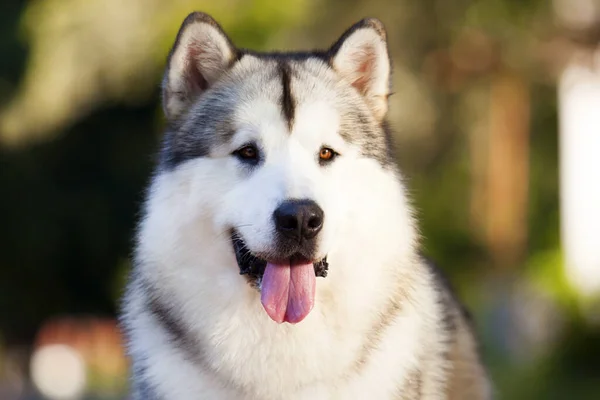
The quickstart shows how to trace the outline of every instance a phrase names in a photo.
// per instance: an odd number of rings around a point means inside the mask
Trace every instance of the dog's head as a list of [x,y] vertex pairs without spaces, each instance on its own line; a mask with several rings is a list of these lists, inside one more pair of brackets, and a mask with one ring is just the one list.
[[[238,264],[236,268],[261,290],[264,307],[274,320],[296,322],[304,318],[312,306],[317,276],[327,276],[327,254],[334,249],[342,230],[363,230],[363,236],[385,222],[385,211],[376,209],[378,203],[385,207],[384,191],[378,189],[383,174],[395,174],[385,121],[390,87],[390,64],[384,27],[377,19],[366,19],[354,25],[328,50],[305,53],[258,53],[236,48],[218,24],[206,14],[193,13],[184,21],[170,55],[163,83],[163,104],[169,127],[164,139],[159,172],[163,180],[174,182],[168,196],[180,220],[181,232],[188,232],[183,226],[206,224],[216,236],[196,245],[205,248],[226,241]],[[360,207],[365,218],[357,218],[353,212]],[[194,238],[187,237],[186,243],[194,243]],[[178,228],[178,222],[172,221],[171,226]]]

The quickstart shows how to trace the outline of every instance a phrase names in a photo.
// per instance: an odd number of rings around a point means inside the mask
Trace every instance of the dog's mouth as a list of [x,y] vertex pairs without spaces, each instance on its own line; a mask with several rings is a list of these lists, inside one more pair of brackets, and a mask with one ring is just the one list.
[[[234,231],[231,236],[234,251],[241,275],[245,275],[249,278],[250,282],[259,288],[267,263],[267,261],[256,256],[249,250],[240,235]],[[327,277],[328,269],[327,256],[318,261],[314,262],[313,261],[315,276],[320,277]],[[306,260],[306,258],[299,254],[294,254],[289,259]]]
[[261,291],[261,301],[266,312],[274,321],[279,323],[283,322],[296,323],[302,321],[312,309],[314,304],[316,277],[327,277],[328,265],[326,258],[316,261],[310,260],[298,253],[293,254],[285,259],[269,260],[261,258],[250,251],[239,234],[234,231],[231,236],[233,248],[241,275],[247,276],[251,284]]

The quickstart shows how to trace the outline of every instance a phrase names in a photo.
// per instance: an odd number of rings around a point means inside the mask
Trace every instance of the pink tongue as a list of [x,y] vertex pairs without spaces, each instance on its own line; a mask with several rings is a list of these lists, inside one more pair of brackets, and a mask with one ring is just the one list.
[[267,263],[261,285],[261,301],[267,313],[275,322],[280,323],[284,322],[295,323],[302,321],[308,314],[313,309],[314,303],[316,280],[313,262],[297,264],[279,264]]

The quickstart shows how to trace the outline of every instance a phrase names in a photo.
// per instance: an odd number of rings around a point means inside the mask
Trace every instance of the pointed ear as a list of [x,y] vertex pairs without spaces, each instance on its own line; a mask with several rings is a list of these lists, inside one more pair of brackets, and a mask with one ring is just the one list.
[[238,58],[238,51],[216,21],[207,14],[196,12],[189,15],[184,21],[179,31],[174,45],[169,56],[162,88],[163,108],[168,121],[174,121],[180,118],[190,107],[197,98],[217,81],[225,71],[227,71]]
[[386,32],[382,22],[374,18],[368,18],[360,21],[346,31],[330,50],[330,63],[333,69],[346,81],[355,88],[365,99],[376,119],[380,121],[384,118],[388,107],[388,97],[390,90],[390,60],[388,54]]

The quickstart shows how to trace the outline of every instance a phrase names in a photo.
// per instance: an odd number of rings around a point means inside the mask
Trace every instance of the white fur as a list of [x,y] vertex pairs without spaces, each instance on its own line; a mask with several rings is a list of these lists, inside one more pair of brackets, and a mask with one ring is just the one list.
[[389,86],[390,66],[386,42],[375,30],[365,27],[354,32],[346,39],[333,59],[333,66],[347,82],[361,92],[371,107],[376,118],[381,120],[387,112],[387,97],[389,93]]
[[[364,398],[369,394],[384,399],[398,385],[402,372],[415,366],[417,344],[427,323],[419,313],[419,308],[431,309],[433,300],[425,295],[413,297],[422,304],[406,304],[363,373],[356,377],[344,377],[363,344],[365,335],[391,297],[397,293],[400,276],[416,281],[427,279],[413,261],[415,234],[401,186],[392,171],[385,171],[375,160],[360,158],[357,149],[343,143],[337,134],[336,113],[324,103],[307,103],[299,108],[293,134],[289,135],[275,104],[248,104],[255,112],[243,122],[249,127],[238,134],[245,138],[259,136],[267,153],[265,165],[249,177],[239,174],[233,158],[196,159],[171,172],[158,176],[152,187],[147,216],[141,227],[138,253],[144,274],[169,294],[195,333],[205,341],[211,368],[251,394],[250,399],[296,399]],[[272,239],[271,216],[277,204],[289,197],[312,198],[323,208],[326,218],[319,256],[327,255],[331,266],[328,278],[318,278],[315,308],[303,322],[294,326],[277,324],[270,320],[260,304],[259,293],[240,276],[227,233],[227,227],[237,226],[252,251],[268,251]],[[208,398],[242,398],[229,389],[219,389],[220,378],[196,368],[173,349],[165,334],[153,328],[154,322],[141,312],[135,325],[132,354],[138,352],[149,358],[148,374],[160,378],[160,389],[167,398],[192,399],[204,392]],[[342,155],[330,168],[321,169],[313,158],[323,141],[337,147]]]
[[201,88],[197,87],[189,80],[194,77],[189,75],[193,69],[201,75],[208,85],[214,84],[226,69],[234,55],[226,37],[215,27],[204,22],[194,22],[182,31],[179,39],[180,44],[174,51],[170,60],[170,67],[165,80],[165,110],[169,118],[174,119],[181,117],[193,102],[202,92]]
[[[238,93],[244,93],[234,114],[236,132],[230,142],[214,148],[208,157],[195,158],[167,171],[159,171],[152,184],[139,232],[136,254],[138,277],[151,284],[184,320],[189,333],[197,340],[205,358],[201,364],[176,346],[145,305],[148,301],[146,289],[133,280],[126,300],[124,319],[129,330],[129,351],[135,363],[146,367],[141,379],[151,383],[164,399],[257,399],[266,400],[395,399],[412,370],[423,370],[423,398],[442,399],[446,368],[444,362],[434,357],[444,351],[445,334],[440,324],[442,314],[430,272],[417,257],[417,234],[402,182],[395,169],[385,167],[339,136],[344,104],[363,104],[355,91],[335,89],[348,84],[322,62],[308,61],[292,76],[291,89],[297,103],[291,133],[279,105],[280,81],[264,79],[274,64],[247,55],[228,73]],[[330,268],[327,278],[317,278],[315,307],[299,325],[275,324],[261,307],[260,293],[240,276],[229,234],[231,228],[236,228],[252,252],[274,252],[273,210],[283,201],[292,198],[307,198],[315,201],[325,212],[324,228],[319,235],[317,258],[327,255]],[[353,69],[354,49],[374,45],[378,53],[386,50],[383,39],[368,29],[359,29],[350,37],[349,48],[342,47],[335,62]],[[252,139],[263,153],[264,163],[250,172],[230,153]],[[380,75],[389,75],[389,67],[378,59],[369,92],[373,97],[388,94]],[[323,144],[332,148],[341,155],[328,167],[320,167],[316,157]],[[389,324],[375,337],[371,332],[394,301],[399,309],[396,315],[389,316]],[[357,362],[367,344],[373,347],[361,366]]]

